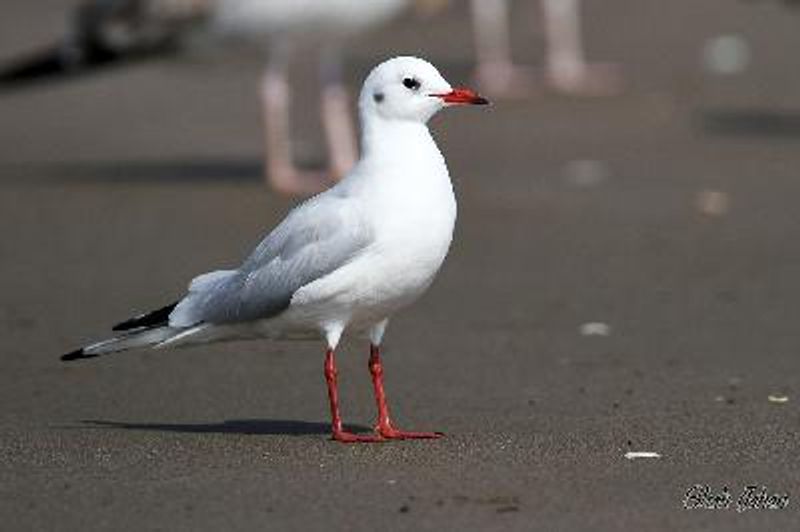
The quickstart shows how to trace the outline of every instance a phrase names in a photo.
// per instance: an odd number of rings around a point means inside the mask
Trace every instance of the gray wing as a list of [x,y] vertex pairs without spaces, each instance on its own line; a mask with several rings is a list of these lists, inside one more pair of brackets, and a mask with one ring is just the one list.
[[328,196],[299,206],[259,244],[238,270],[211,272],[193,280],[188,294],[178,305],[170,316],[170,325],[177,327],[188,327],[202,322],[220,324],[243,322],[276,316],[288,307],[292,297],[299,288],[334,271],[347,263],[372,242],[372,233],[350,201],[334,196]]

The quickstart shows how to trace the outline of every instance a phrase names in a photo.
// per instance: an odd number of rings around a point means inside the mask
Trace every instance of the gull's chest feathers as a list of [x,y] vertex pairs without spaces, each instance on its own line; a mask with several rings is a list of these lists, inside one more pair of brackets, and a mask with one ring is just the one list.
[[378,245],[387,245],[411,255],[437,254],[446,251],[450,243],[456,216],[456,203],[447,167],[441,153],[425,128],[419,138],[395,139],[393,154],[365,164],[366,173],[371,176],[357,192],[366,211],[366,219],[370,220]]
[[418,172],[403,182],[401,175],[387,175],[385,180],[370,183],[354,193],[361,196],[357,201],[363,222],[369,225],[373,242],[356,258],[344,267],[300,290],[293,300],[293,305],[304,308],[311,302],[316,309],[326,309],[314,314],[323,321],[345,313],[352,325],[367,324],[383,318],[412,302],[430,285],[446,257],[451,242],[456,216],[456,202],[444,162],[425,172]]
[[439,174],[412,178],[407,182],[396,181],[386,185],[372,195],[367,207],[371,213],[370,217],[375,237],[375,245],[381,253],[390,255],[405,266],[412,266],[417,262],[421,268],[429,261],[435,262],[436,269],[446,254],[451,241],[456,215],[456,204],[449,178],[444,170]]
[[373,230],[374,242],[369,252],[373,266],[359,277],[363,287],[362,295],[392,307],[405,305],[418,297],[430,284],[446,257],[452,238],[456,215],[456,203],[447,171],[443,164],[432,171],[418,172],[410,176],[396,176],[391,180],[383,183],[372,192],[367,207]]

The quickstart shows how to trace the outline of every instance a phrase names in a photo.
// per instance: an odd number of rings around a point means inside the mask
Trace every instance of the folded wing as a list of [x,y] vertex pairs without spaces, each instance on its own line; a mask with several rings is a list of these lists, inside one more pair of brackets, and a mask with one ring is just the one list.
[[263,240],[238,270],[213,272],[197,277],[191,283],[188,294],[169,315],[169,325],[173,327],[189,327],[200,323],[227,324],[270,318],[280,314],[288,307],[295,292],[305,285],[342,267],[372,243],[372,233],[352,203],[343,198],[331,195],[317,198],[296,208],[278,227]]

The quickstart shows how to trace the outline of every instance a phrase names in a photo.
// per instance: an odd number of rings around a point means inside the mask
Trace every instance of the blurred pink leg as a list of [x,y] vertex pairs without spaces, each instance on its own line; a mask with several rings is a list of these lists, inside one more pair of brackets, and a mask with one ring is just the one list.
[[506,0],[472,0],[471,4],[476,53],[476,77],[482,91],[490,96],[499,97],[522,97],[534,92],[534,85],[532,69],[515,65],[512,60],[511,53],[508,4]]
[[617,93],[621,87],[621,77],[615,65],[605,64],[587,64],[585,57],[581,34],[579,6],[579,0],[541,0],[546,38],[546,79],[554,90],[570,94],[591,96]]
[[320,62],[320,75],[323,86],[321,96],[321,119],[326,139],[330,163],[330,168],[333,179],[338,180],[345,176],[352,168],[358,158],[355,129],[350,108],[350,98],[349,93],[342,80],[341,57],[338,47],[322,51]]
[[332,179],[329,173],[307,172],[300,171],[293,163],[290,123],[290,91],[287,68],[284,62],[270,63],[263,76],[261,87],[262,112],[264,124],[265,140],[265,169],[267,182],[276,191],[283,194],[297,196],[304,196],[318,193],[331,185]]

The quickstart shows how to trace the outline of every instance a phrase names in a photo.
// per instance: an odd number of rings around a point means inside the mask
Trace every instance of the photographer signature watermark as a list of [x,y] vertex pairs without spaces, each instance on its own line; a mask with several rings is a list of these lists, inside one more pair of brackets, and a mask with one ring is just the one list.
[[735,496],[727,486],[723,486],[718,490],[713,490],[709,485],[695,484],[687,490],[684,496],[683,503],[685,509],[725,510],[734,509],[738,512],[743,512],[753,510],[783,510],[789,505],[789,495],[785,493],[772,493],[766,486],[748,485],[742,488]]

